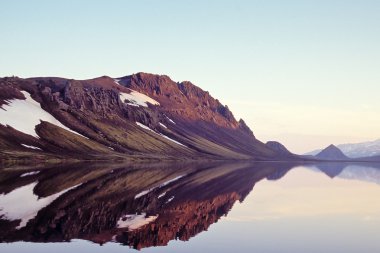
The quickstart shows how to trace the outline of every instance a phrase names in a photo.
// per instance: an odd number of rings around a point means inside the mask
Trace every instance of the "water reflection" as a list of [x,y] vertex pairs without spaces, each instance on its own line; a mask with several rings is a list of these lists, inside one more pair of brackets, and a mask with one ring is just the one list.
[[[312,181],[304,178],[313,178],[316,172],[322,172],[332,178],[343,178],[380,183],[380,164],[310,164],[304,165],[302,172],[297,172],[301,164],[279,163],[227,163],[197,163],[117,164],[78,164],[11,168],[0,170],[0,242],[28,241],[33,242],[59,242],[82,239],[101,244],[108,242],[116,242],[138,249],[154,246],[163,246],[175,239],[186,241],[198,234],[207,230],[222,217],[227,215],[236,202],[243,202],[258,181],[265,179],[269,183],[285,177],[293,180],[296,185],[305,184],[302,191],[298,188],[294,188],[294,202],[290,205],[289,197],[280,195],[282,191],[275,190],[282,185],[275,182],[270,188],[258,187],[256,204],[249,209],[249,214],[235,216],[231,219],[244,221],[274,219],[285,216],[297,217],[314,214],[321,208],[308,204],[307,198],[319,198],[315,194],[315,188],[311,188]],[[330,194],[329,189],[324,189],[326,196]],[[261,202],[274,203],[260,206]],[[323,198],[319,204],[325,208]],[[328,203],[332,207],[328,211],[333,209],[335,203]],[[249,196],[256,197],[256,191]],[[239,211],[239,205],[233,209]]]

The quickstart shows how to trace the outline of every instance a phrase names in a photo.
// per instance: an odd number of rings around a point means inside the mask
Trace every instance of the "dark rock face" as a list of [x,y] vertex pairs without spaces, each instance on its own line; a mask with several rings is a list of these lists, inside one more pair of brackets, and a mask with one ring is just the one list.
[[331,144],[332,145],[330,145],[315,156],[316,157],[320,159],[331,160],[348,160],[349,158],[345,155],[343,153],[340,149],[335,146]]
[[[238,159],[275,160],[279,155],[278,151],[268,147],[256,139],[252,132],[242,119],[238,123],[230,110],[207,92],[189,82],[176,83],[166,76],[139,73],[116,79],[104,76],[88,80],[76,80],[60,78],[33,78],[29,79],[5,78],[0,79],[0,105],[16,99],[25,99],[21,91],[27,91],[36,102],[40,103],[41,107],[64,125],[83,136],[77,135],[52,124],[42,124],[37,127],[41,138],[35,138],[0,124],[0,128],[7,135],[0,135],[0,158],[9,157],[11,153],[16,157],[21,155],[18,151],[23,151],[23,156],[35,157],[36,153],[47,159],[69,157],[92,159],[124,159],[126,154],[130,157],[138,158],[185,159]],[[134,90],[157,101],[159,105],[140,106],[120,99],[121,94],[130,94]],[[39,151],[22,148],[21,143],[38,143]],[[144,128],[137,124],[143,124],[150,129]]]

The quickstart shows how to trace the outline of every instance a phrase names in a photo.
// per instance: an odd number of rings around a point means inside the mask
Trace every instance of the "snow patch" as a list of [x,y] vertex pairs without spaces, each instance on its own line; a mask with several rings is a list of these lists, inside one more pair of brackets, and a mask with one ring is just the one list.
[[165,124],[159,123],[160,126],[167,129],[167,126],[163,125]]
[[167,192],[165,192],[161,194],[158,196],[158,200],[159,199],[165,196]]
[[139,228],[152,222],[158,218],[158,215],[154,216],[146,216],[146,213],[143,213],[139,215],[135,214],[128,214],[121,216],[117,222],[117,228],[127,228],[130,230],[134,230]]
[[37,147],[24,144],[20,144],[23,146],[27,148],[39,150],[41,150],[41,149]]
[[175,143],[184,147],[188,147],[187,146],[175,140],[174,140],[167,136],[160,133],[159,135]]
[[20,177],[24,177],[38,174],[41,172],[39,171],[31,171],[33,172],[22,173],[24,174],[20,175]]
[[16,220],[22,220],[16,228],[19,229],[26,226],[29,220],[35,218],[38,212],[50,204],[60,196],[65,193],[79,186],[80,184],[74,186],[44,198],[40,198],[32,192],[34,188],[38,182],[33,182],[33,183],[23,186],[14,190],[7,194],[0,194],[0,217],[4,218],[11,221]]
[[170,202],[174,199],[174,196],[171,196],[166,202],[166,204]]
[[148,104],[146,103],[149,103],[153,105],[161,105],[157,101],[144,94],[138,92],[133,90],[132,89],[130,93],[120,93],[119,96],[122,102],[128,101],[130,101],[126,103],[129,104],[127,105],[148,107]]
[[166,117],[171,123],[176,124],[173,120],[166,116]]
[[38,138],[38,136],[35,130],[36,125],[40,124],[40,121],[46,121],[64,129],[73,133],[81,136],[88,139],[88,138],[66,127],[49,113],[41,108],[41,105],[31,97],[29,93],[25,91],[21,91],[25,97],[25,100],[17,99],[10,100],[8,105],[3,105],[0,111],[0,123],[4,125],[8,125],[17,130],[26,134],[28,134]]
[[121,79],[115,78],[114,81],[117,85],[122,85],[119,83]]
[[153,190],[154,190],[154,188],[150,188],[152,189],[145,190],[135,195],[134,199],[137,199],[147,194]]
[[158,133],[147,126],[139,122],[136,122],[137,125],[144,129],[151,131],[168,140],[184,147],[188,147],[187,146],[167,136],[161,133]]
[[153,132],[155,133],[156,132],[147,126],[139,122],[136,122],[137,125],[142,128]]
[[147,190],[145,190],[141,192],[134,196],[136,197],[133,198],[137,199],[141,197],[158,188],[164,187],[165,186],[185,176],[186,174],[182,175],[181,175],[167,181],[157,186],[151,188]]

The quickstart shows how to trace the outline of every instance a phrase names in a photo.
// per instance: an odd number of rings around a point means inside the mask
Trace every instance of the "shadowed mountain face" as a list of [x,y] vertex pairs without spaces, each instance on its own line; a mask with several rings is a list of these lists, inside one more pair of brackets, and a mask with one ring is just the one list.
[[230,110],[207,92],[189,82],[176,83],[166,76],[140,73],[115,79],[106,76],[89,80],[76,80],[60,78],[32,78],[28,79],[12,78],[0,78],[0,159],[31,159],[35,160],[60,159],[126,159],[157,159],[233,159],[282,160],[297,159],[294,155],[282,152],[257,140],[243,120],[236,121]]
[[[22,167],[1,172],[0,202],[0,240],[5,243],[20,240],[38,242],[56,242],[79,238],[93,241],[101,244],[110,241],[116,241],[135,248],[163,245],[174,239],[186,240],[205,230],[222,216],[227,214],[236,201],[242,201],[252,189],[257,181],[276,173],[283,166],[279,164],[251,164],[247,163],[203,164],[168,164],[112,165],[75,164],[62,166],[31,168]],[[19,196],[23,196],[30,199],[19,199],[20,203],[6,206]],[[25,211],[17,211],[17,206]]]

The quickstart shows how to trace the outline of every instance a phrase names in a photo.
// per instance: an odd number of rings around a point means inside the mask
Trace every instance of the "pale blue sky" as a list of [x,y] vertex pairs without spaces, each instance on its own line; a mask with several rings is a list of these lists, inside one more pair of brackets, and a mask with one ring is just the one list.
[[16,75],[21,77],[42,76],[59,76],[82,79],[105,75],[116,77],[138,72],[166,74],[176,81],[189,80],[212,94],[230,107],[236,116],[244,118],[260,140],[279,139],[294,152],[302,152],[328,144],[380,138],[380,1],[325,0],[313,1],[253,1],[152,1],[72,0],[58,1],[48,0],[42,1],[0,0],[0,76]]

